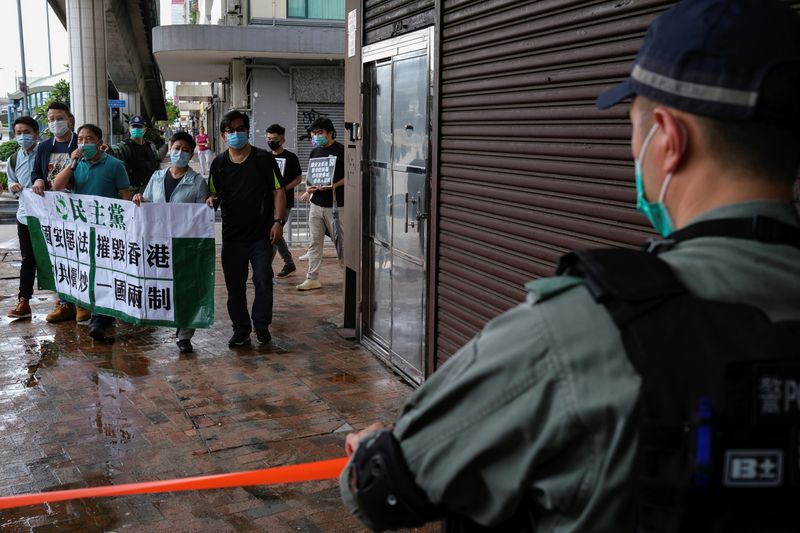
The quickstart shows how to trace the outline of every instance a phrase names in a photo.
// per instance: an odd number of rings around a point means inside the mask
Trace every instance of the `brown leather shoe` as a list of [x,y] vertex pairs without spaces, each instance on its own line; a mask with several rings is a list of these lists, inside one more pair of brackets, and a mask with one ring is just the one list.
[[76,316],[76,309],[74,304],[63,302],[59,302],[53,311],[46,316],[46,321],[52,323],[74,320]]
[[82,322],[90,320],[92,314],[91,310],[83,308],[79,306],[76,306],[76,322]]
[[8,313],[8,317],[15,318],[26,318],[31,317],[31,310],[28,299],[20,296],[18,300],[17,306]]

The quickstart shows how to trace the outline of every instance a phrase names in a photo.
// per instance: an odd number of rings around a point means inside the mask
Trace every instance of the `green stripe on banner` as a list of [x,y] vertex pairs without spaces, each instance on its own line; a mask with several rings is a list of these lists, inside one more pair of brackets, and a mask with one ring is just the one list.
[[38,289],[55,291],[56,286],[55,282],[54,271],[50,258],[46,242],[38,219],[29,215],[27,218],[29,233],[37,267],[37,273]]
[[214,238],[172,238],[173,264],[173,285],[176,289],[174,296],[175,314],[175,322],[183,327],[192,328],[208,328],[213,324],[214,312],[215,258],[216,249]]

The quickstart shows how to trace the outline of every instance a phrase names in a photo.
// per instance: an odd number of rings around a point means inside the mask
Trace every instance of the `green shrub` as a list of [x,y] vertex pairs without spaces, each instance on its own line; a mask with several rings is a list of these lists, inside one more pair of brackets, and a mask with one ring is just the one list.
[[16,140],[11,140],[4,142],[0,143],[0,161],[5,161],[13,154],[19,150],[19,145]]
[[8,190],[8,179],[6,174],[2,172],[0,172],[0,186],[2,186],[3,190]]

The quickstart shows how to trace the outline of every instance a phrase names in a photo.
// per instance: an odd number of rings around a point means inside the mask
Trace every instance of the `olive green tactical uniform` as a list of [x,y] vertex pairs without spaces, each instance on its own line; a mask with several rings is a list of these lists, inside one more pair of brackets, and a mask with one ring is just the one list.
[[[584,532],[632,530],[634,508],[628,483],[636,447],[636,421],[632,416],[641,381],[624,351],[620,334],[604,307],[595,302],[578,278],[563,276],[529,282],[527,301],[492,321],[422,386],[409,401],[393,431],[418,485],[431,501],[486,526],[503,521],[521,503],[531,506],[539,521],[537,531]],[[765,311],[772,320],[800,320],[800,249],[729,238],[707,237],[690,240],[659,256],[670,264],[691,293],[706,299],[751,304]],[[711,211],[694,220],[750,217],[759,213],[795,226],[800,225],[794,205],[777,202],[748,202]],[[359,516],[349,484],[349,465],[340,479],[344,502]]]

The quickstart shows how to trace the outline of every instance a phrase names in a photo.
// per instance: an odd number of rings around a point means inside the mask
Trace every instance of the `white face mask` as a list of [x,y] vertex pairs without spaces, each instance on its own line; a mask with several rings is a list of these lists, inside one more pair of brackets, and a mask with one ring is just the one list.
[[68,130],[68,125],[66,120],[57,120],[48,122],[48,127],[51,133],[57,137],[64,135]]

